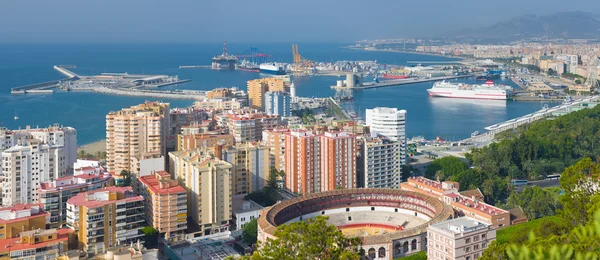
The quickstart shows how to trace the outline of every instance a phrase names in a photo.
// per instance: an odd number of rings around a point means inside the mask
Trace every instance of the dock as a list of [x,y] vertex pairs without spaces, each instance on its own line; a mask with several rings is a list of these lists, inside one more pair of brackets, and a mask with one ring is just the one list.
[[210,69],[213,67],[209,65],[183,65],[178,67],[180,68],[178,69],[192,69],[201,68]]
[[549,108],[545,108],[530,114],[519,117],[496,124],[483,128],[489,132],[486,132],[481,134],[464,140],[461,142],[469,142],[485,140],[490,142],[495,134],[508,130],[514,129],[522,125],[534,122],[540,120],[553,117],[558,112],[567,113],[573,111],[573,108],[581,106],[587,107],[586,103],[599,102],[600,100],[600,95],[596,95],[576,100],[572,102],[562,104]]
[[76,66],[70,65],[56,65],[52,67],[64,75],[68,77],[64,79],[45,82],[28,85],[17,87],[11,88],[11,94],[19,94],[38,93],[42,93],[46,94],[55,92],[52,89],[62,83],[79,79],[78,75],[65,68],[73,68]]
[[340,89],[352,89],[350,90],[359,89],[368,89],[384,87],[388,87],[395,86],[412,84],[428,82],[432,82],[452,79],[465,78],[472,77],[473,75],[456,75],[454,76],[449,76],[435,77],[419,79],[415,78],[410,79],[388,80],[376,83],[365,83],[361,86],[351,88],[343,87],[331,86],[331,88]]

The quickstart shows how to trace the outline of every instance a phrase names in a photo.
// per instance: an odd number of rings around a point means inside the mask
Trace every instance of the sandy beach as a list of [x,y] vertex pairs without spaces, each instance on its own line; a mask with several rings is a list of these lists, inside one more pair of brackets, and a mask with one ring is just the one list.
[[87,153],[91,154],[95,154],[98,152],[105,152],[106,150],[106,139],[105,141],[104,139],[99,141],[88,144],[78,147],[78,151],[83,150]]

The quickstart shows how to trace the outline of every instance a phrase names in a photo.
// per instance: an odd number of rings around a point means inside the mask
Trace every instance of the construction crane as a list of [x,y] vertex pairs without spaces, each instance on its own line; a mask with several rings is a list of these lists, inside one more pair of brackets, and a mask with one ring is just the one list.
[[314,62],[310,60],[303,58],[300,54],[298,50],[298,45],[296,44],[292,44],[293,62],[294,62],[293,71],[294,75],[305,74],[310,74],[312,71],[314,67]]

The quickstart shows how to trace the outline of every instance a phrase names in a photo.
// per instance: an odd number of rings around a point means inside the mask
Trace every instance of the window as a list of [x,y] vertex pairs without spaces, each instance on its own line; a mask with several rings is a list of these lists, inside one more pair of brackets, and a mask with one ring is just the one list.
[[479,255],[478,253],[476,254],[474,254],[474,259],[478,259]]
[[465,247],[465,252],[470,252],[471,250],[471,248],[469,247]]
[[325,211],[322,211],[322,215],[326,214],[325,213]]
[[483,239],[487,238],[486,237],[486,234],[482,234],[481,237]]
[[374,211],[375,209],[375,207],[371,207],[371,211]]
[[348,208],[346,208],[346,212],[349,212],[351,210]]
[[470,243],[470,238],[466,238],[465,241],[465,243]]
[[470,256],[466,256],[465,258],[466,260],[470,260]]
[[479,249],[479,245],[477,244],[476,243],[473,247],[474,250],[478,250]]
[[351,216],[348,216],[348,221],[351,221],[352,220]]
[[398,209],[396,207],[395,212],[398,212]]
[[487,243],[483,242],[485,243],[482,243],[482,248],[486,248],[487,247]]

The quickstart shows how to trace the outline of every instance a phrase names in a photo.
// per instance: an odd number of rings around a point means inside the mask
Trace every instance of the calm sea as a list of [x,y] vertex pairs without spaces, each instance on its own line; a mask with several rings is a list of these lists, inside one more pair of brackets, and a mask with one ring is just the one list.
[[[183,79],[191,79],[192,82],[169,87],[173,89],[188,89],[209,90],[214,88],[236,86],[245,89],[246,81],[261,76],[256,73],[237,71],[215,71],[204,69],[177,69],[181,65],[209,65],[211,57],[222,52],[222,46],[218,44],[179,45],[157,44],[116,44],[112,45],[76,44],[23,45],[0,45],[0,125],[13,129],[28,125],[41,127],[56,123],[78,129],[78,144],[86,144],[105,138],[105,113],[144,102],[144,98],[105,95],[92,93],[59,92],[47,95],[10,95],[10,88],[18,86],[60,79],[65,77],[51,68],[55,64],[77,65],[75,72],[84,75],[99,74],[103,72],[118,72],[178,75]],[[346,105],[356,110],[359,115],[364,115],[364,110],[378,106],[395,107],[408,110],[407,132],[409,137],[419,135],[429,138],[440,136],[450,140],[457,140],[467,137],[475,130],[541,109],[544,103],[532,102],[504,102],[430,98],[426,91],[432,83],[423,83],[395,87],[358,91],[354,93],[355,101]],[[358,51],[340,48],[349,44],[299,44],[299,51],[305,58],[321,61],[354,60],[376,60],[381,64],[405,65],[407,61],[440,61],[449,59],[441,57],[413,54]],[[334,85],[338,77],[319,76],[294,79],[298,96],[328,97],[336,93],[328,87]],[[291,44],[241,44],[229,43],[229,52],[234,54],[241,53],[252,47],[257,47],[262,52],[271,54],[273,61],[292,62]],[[172,100],[162,100],[179,107],[191,105],[192,101]],[[19,116],[20,120],[13,120],[15,114]],[[500,83],[513,85],[509,81]]]

